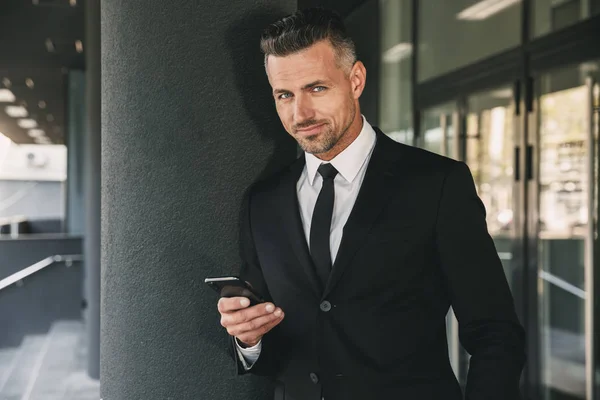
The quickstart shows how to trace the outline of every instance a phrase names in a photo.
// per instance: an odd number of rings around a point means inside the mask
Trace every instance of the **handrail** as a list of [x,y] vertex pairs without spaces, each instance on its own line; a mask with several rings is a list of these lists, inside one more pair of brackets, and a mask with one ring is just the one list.
[[586,292],[580,288],[546,271],[539,271],[539,277],[556,286],[561,288],[566,291],[582,299],[586,299]]
[[0,291],[9,286],[51,265],[60,262],[65,262],[69,267],[73,262],[82,261],[84,256],[80,255],[53,255],[55,256],[50,256],[5,278],[0,281]]
[[[29,221],[25,216],[21,215],[17,215],[9,217],[0,218],[0,228],[9,227],[7,236],[14,238],[18,237],[20,233],[20,224],[25,224]],[[1,228],[0,230],[0,236],[4,236]]]
[[4,217],[0,218],[0,225],[10,225],[16,223],[26,222],[27,220],[26,216],[22,215],[14,215],[16,216]]

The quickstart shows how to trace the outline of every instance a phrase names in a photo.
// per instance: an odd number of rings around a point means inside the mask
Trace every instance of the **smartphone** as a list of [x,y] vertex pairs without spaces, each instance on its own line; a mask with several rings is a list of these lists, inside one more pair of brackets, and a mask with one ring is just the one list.
[[246,282],[235,276],[225,277],[206,278],[205,283],[218,293],[220,297],[245,297],[249,299],[251,306],[265,302],[265,300]]

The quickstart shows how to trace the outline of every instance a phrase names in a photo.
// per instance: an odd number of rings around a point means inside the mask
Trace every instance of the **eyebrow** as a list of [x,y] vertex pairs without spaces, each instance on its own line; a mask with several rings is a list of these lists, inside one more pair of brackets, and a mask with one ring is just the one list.
[[[314,87],[320,85],[326,84],[326,81],[322,80],[319,80],[312,82],[303,86],[302,89],[303,90],[310,89],[308,88]],[[288,93],[291,91],[284,89],[275,89],[273,92],[274,95],[284,93]]]

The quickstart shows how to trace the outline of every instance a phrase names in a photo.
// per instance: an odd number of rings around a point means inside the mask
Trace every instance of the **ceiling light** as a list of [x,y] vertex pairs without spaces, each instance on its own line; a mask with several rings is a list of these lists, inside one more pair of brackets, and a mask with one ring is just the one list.
[[28,116],[28,112],[26,108],[21,106],[7,106],[5,109],[6,114],[13,118],[24,118]]
[[54,120],[54,116],[52,114],[48,114],[47,117],[47,121],[49,122],[53,122]]
[[78,6],[77,5],[77,0],[70,0],[69,2],[72,7]]
[[5,77],[5,78],[2,79],[2,81],[3,85],[7,88],[10,88],[11,87],[11,83],[10,79],[9,79]]
[[384,52],[383,57],[383,61],[386,63],[395,63],[400,61],[408,57],[412,54],[412,44],[404,42],[395,45]]
[[37,127],[37,122],[33,119],[19,119],[17,123],[19,127],[20,127],[24,129],[32,129]]
[[28,135],[33,138],[37,138],[45,136],[45,131],[41,129],[31,129],[28,131]]
[[514,96],[513,95],[513,90],[509,88],[504,88],[506,89],[501,89],[495,90],[491,92],[491,97],[495,98],[504,99],[509,99]]
[[45,109],[47,105],[48,104],[44,101],[39,101],[38,106],[41,109]]
[[55,52],[56,48],[53,42],[49,37],[48,39],[46,39],[45,43],[47,51],[51,53]]
[[83,53],[83,45],[81,40],[77,40],[76,42],[75,40],[75,47],[77,52],[79,53]]
[[468,20],[472,21],[477,20],[483,20],[504,10],[515,4],[520,3],[522,0],[482,0],[472,6],[467,8],[458,14],[457,15],[457,19],[462,20]]
[[35,85],[33,80],[31,78],[27,78],[25,82],[27,87],[30,87],[28,88],[33,89]]
[[6,102],[11,103],[15,101],[17,99],[16,98],[12,92],[8,89],[0,89],[0,102]]
[[38,138],[34,138],[34,142],[38,144],[52,144],[52,142],[49,138],[45,137],[36,137]]

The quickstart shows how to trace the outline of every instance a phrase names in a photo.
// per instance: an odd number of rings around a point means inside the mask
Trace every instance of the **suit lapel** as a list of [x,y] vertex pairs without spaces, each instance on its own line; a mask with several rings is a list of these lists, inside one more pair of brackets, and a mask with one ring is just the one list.
[[328,281],[323,296],[327,296],[335,286],[341,277],[345,269],[363,242],[371,227],[390,199],[398,182],[391,167],[396,163],[398,157],[397,144],[376,128],[377,141],[355,204],[343,231],[342,241]]
[[317,274],[311,257],[306,239],[302,222],[300,215],[298,198],[297,193],[297,182],[304,168],[305,162],[304,155],[290,167],[290,172],[283,183],[282,188],[283,191],[281,209],[283,217],[284,226],[292,248],[300,264],[304,270],[310,284],[316,296],[321,299],[323,288],[320,280]]

